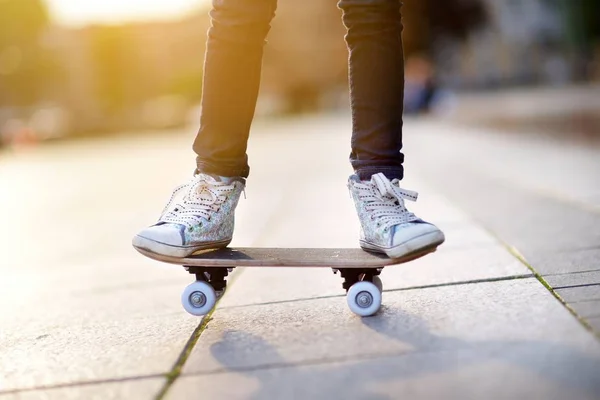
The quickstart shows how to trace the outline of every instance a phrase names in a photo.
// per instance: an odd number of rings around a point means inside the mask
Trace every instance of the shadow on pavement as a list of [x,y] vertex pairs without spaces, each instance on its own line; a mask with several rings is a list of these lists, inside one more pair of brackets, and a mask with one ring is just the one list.
[[[337,359],[334,354],[330,360],[317,359],[296,363],[286,361],[272,345],[261,337],[241,331],[225,331],[221,341],[211,347],[211,354],[224,367],[223,372],[242,374],[259,382],[260,388],[247,397],[254,399],[277,398],[294,398],[387,399],[410,394],[415,395],[451,397],[461,398],[480,395],[490,398],[508,398],[525,395],[541,395],[547,398],[562,398],[566,395],[572,398],[597,399],[600,395],[600,357],[586,354],[569,346],[536,340],[516,340],[472,341],[437,335],[431,332],[423,319],[400,310],[383,308],[378,316],[363,319],[363,324],[373,331],[374,339],[381,335],[412,346],[413,350],[363,356],[353,356]],[[272,361],[267,365],[240,367],[247,364],[248,347],[253,353]],[[314,341],[321,339],[317,327],[315,327]],[[401,393],[393,393],[391,388],[402,389]]]

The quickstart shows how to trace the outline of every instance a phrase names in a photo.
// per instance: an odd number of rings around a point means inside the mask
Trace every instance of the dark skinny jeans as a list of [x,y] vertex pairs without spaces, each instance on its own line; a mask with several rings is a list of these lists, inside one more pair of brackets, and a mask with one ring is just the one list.
[[[259,88],[264,44],[277,6],[277,0],[213,0],[213,8],[210,13],[212,24],[209,30],[205,60],[202,111],[200,126],[193,148],[197,156],[197,171],[224,176],[249,176],[249,166],[246,152],[250,127],[254,116]],[[349,77],[352,118],[352,129],[350,163],[362,180],[382,171],[389,179],[403,178],[402,127],[404,84],[404,63],[402,41],[401,4],[400,0],[340,0],[338,4],[342,11],[342,19],[347,31],[345,38],[349,54]]]

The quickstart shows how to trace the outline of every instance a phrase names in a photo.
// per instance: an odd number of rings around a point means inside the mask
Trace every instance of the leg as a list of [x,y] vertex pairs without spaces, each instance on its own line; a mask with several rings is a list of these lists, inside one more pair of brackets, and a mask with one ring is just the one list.
[[350,177],[349,184],[361,225],[360,245],[363,249],[384,253],[390,257],[410,260],[432,252],[445,240],[444,234],[434,225],[426,222],[407,210],[405,200],[416,201],[417,193],[401,189],[398,182],[403,178],[402,121],[404,90],[404,62],[401,36],[402,26],[399,0],[340,0],[339,4],[343,11],[343,20],[347,30],[346,40],[350,54],[349,61],[351,100],[353,124],[351,163],[357,175]]
[[360,180],[369,180],[374,173],[384,173],[389,180],[403,178],[402,130],[403,98],[404,92],[404,61],[401,35],[402,26],[399,0],[340,0],[339,6],[343,11],[343,22],[347,29],[346,41],[349,52],[349,74],[353,127],[350,161]]
[[246,150],[250,127],[254,114],[259,87],[264,43],[276,8],[276,0],[213,0],[213,9],[211,13],[212,24],[209,30],[205,60],[201,126],[193,147],[197,157],[197,166],[199,171],[229,177],[235,176],[248,177],[249,171]]
[[258,92],[264,43],[276,6],[276,0],[213,0],[212,25],[209,31],[204,71],[201,125],[193,147],[197,155],[197,174],[186,184],[175,189],[158,222],[138,233],[132,240],[133,247],[151,258],[166,257],[170,259],[186,257],[199,250],[226,247],[231,242],[234,229],[234,211],[245,186],[245,179],[249,173],[246,151],[248,136],[255,109]]

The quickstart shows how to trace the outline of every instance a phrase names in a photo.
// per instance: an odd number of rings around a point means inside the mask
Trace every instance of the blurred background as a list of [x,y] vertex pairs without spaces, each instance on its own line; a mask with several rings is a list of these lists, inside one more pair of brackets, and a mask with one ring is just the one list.
[[[6,147],[61,139],[110,134],[116,132],[175,128],[197,123],[202,89],[202,70],[210,3],[206,0],[156,0],[149,2],[50,0],[0,0],[0,145]],[[600,7],[597,0],[406,0],[404,6],[406,73],[406,114],[442,115],[505,126],[518,123],[556,127],[559,122],[586,132],[598,125],[596,105],[565,100],[573,109],[552,109],[551,120],[519,120],[507,110],[501,115],[493,115],[499,101],[488,94],[517,89],[527,92],[551,88],[557,97],[581,97],[572,88],[593,88],[600,79]],[[275,116],[347,108],[347,58],[339,12],[334,1],[310,0],[280,0],[264,62],[263,84],[257,112],[258,116]],[[486,104],[477,94],[487,93]]]

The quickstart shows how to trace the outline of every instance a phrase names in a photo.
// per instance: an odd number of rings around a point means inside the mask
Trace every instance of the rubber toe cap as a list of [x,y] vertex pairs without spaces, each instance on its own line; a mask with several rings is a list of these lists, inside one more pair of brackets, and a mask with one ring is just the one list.
[[184,241],[182,233],[182,227],[174,224],[164,224],[162,225],[157,225],[149,227],[139,232],[133,240],[134,247],[136,245],[136,241],[147,243],[148,240],[159,243],[166,244],[172,246],[184,246]]
[[430,238],[432,244],[445,241],[444,235],[441,230],[434,225],[429,223],[422,222],[420,223],[409,223],[400,225],[395,227],[394,234],[392,238],[392,246],[397,246],[408,242],[414,239],[422,237]]

